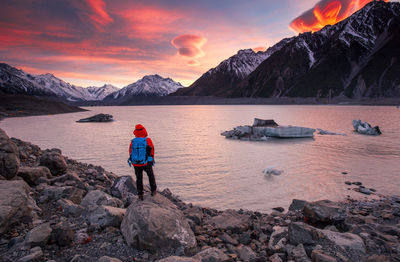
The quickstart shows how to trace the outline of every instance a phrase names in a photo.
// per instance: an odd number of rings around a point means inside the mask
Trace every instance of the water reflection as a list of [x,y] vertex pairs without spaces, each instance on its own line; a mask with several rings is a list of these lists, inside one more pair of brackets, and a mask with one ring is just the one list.
[[[268,211],[273,207],[280,206],[287,207],[293,198],[315,200],[327,198],[335,200],[343,199],[347,195],[360,196],[359,194],[348,190],[343,181],[361,181],[366,187],[373,187],[381,193],[400,194],[400,181],[398,177],[400,170],[400,116],[398,109],[390,107],[320,106],[299,106],[156,106],[134,107],[95,107],[87,108],[94,111],[52,116],[43,116],[9,119],[0,122],[0,127],[6,130],[9,135],[33,142],[44,148],[60,147],[65,155],[85,162],[101,165],[119,175],[133,175],[133,169],[127,166],[128,148],[134,125],[140,123],[145,126],[155,145],[156,155],[155,172],[160,188],[168,187],[186,201],[222,209],[229,208],[241,208]],[[262,142],[228,140],[220,136],[221,132],[239,125],[252,124],[254,117],[272,119],[282,125],[295,125],[322,129],[345,134],[348,136],[317,135],[312,139],[272,139]],[[377,137],[368,137],[353,133],[351,123],[352,119],[362,119],[380,127],[384,135]],[[112,123],[74,123],[78,119],[90,116],[96,113],[108,113],[114,115],[116,121]],[[285,172],[279,176],[265,177],[262,172],[269,165]],[[342,175],[343,170],[349,175]]]

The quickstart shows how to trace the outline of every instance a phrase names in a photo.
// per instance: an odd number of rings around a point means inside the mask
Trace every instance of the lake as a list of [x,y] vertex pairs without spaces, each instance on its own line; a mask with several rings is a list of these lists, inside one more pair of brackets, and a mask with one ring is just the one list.
[[[140,123],[145,126],[155,146],[156,157],[155,174],[159,189],[170,188],[173,193],[181,196],[184,201],[218,209],[239,208],[262,211],[271,211],[271,208],[280,206],[287,208],[294,198],[311,201],[320,199],[343,200],[349,195],[356,198],[363,198],[367,196],[347,189],[352,187],[345,185],[345,181],[358,181],[382,194],[400,194],[400,110],[394,107],[348,106],[264,105],[203,105],[201,106],[148,106],[114,107],[87,107],[92,111],[67,114],[13,118],[9,118],[0,122],[0,128],[4,129],[9,135],[38,145],[43,149],[56,147],[61,149],[64,155],[79,161],[100,165],[120,176],[133,175],[135,171],[127,165],[129,144],[135,124]],[[221,131],[229,130],[238,125],[251,125],[255,117],[274,120],[281,125],[293,125],[316,128],[347,134],[345,136],[333,135],[317,135],[312,139],[273,139],[261,142],[229,140],[220,135]],[[360,119],[379,126],[383,134],[375,137],[361,135],[353,132],[352,119]],[[75,123],[78,119],[91,116],[98,113],[112,114],[116,121],[109,123]],[[271,166],[284,171],[280,176],[267,176],[261,172]],[[146,175],[144,181],[148,184]]]

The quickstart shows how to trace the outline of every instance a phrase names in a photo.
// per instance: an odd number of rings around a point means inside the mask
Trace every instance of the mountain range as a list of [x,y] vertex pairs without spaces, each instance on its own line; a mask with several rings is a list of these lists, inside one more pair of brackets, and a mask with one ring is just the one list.
[[0,63],[0,91],[4,93],[13,94],[19,94],[48,97],[59,98],[65,101],[73,102],[106,101],[112,100],[115,103],[122,102],[132,97],[159,96],[165,96],[176,91],[183,86],[169,78],[163,78],[158,75],[152,75],[146,76],[136,82],[129,85],[121,89],[109,84],[106,84],[100,87],[89,87],[85,88],[70,84],[60,79],[49,73],[40,75],[36,75],[30,74],[4,63]]
[[6,93],[55,97],[70,101],[86,102],[93,101],[103,101],[110,105],[135,104],[139,100],[150,100],[154,101],[170,100],[174,97],[180,101],[187,96],[197,97],[210,96],[214,97],[287,98],[295,97],[316,98],[377,98],[400,97],[400,3],[379,1],[373,1],[348,18],[334,25],[329,25],[317,32],[301,34],[291,38],[285,38],[264,52],[255,52],[250,49],[241,50],[236,54],[220,63],[217,67],[210,69],[190,86],[186,88],[169,78],[164,78],[158,75],[149,75],[121,89],[108,85],[85,88],[69,84],[51,74],[33,75],[5,64],[0,64],[0,91]]
[[[224,61],[217,67],[209,71],[189,87],[180,90],[172,95],[201,96],[250,97],[346,97],[351,98],[400,97],[400,3],[377,1],[373,1],[347,19],[332,26],[328,25],[316,33],[305,33],[293,38],[283,40],[271,48],[270,54],[250,73],[240,81],[239,73],[234,76],[231,65],[237,59],[252,61],[255,54],[248,51],[243,58],[240,53]],[[232,82],[228,83],[230,78]]]

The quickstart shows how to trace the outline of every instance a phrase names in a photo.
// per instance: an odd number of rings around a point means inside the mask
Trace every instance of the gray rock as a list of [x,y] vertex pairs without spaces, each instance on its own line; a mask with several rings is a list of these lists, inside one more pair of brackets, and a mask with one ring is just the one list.
[[82,196],[85,192],[83,190],[75,187],[69,186],[57,187],[59,186],[46,186],[42,191],[40,195],[39,201],[42,203],[50,201],[56,201],[60,199],[61,198],[65,198],[69,199],[76,204],[80,204],[81,199],[82,201]]
[[52,175],[59,175],[63,174],[66,170],[67,168],[67,164],[64,158],[61,154],[61,150],[57,149],[53,149],[49,150],[46,150],[42,155],[40,158],[40,165],[48,167]]
[[0,129],[0,174],[7,179],[11,179],[11,178],[15,177],[18,171],[20,163],[18,149],[17,147],[2,129]]
[[290,224],[289,223],[288,232],[289,240],[291,244],[296,246],[300,244],[314,244],[315,242],[313,236],[313,230],[314,228],[302,222],[294,222]]
[[35,203],[34,202],[29,195],[30,187],[23,181],[16,181],[0,180],[0,190],[1,194],[0,201],[0,233],[4,233],[7,229],[9,225],[13,223],[18,221],[22,217],[31,215],[32,208],[31,203]]
[[116,207],[123,207],[123,202],[120,200],[111,196],[104,192],[99,190],[92,190],[94,191],[89,191],[83,199],[81,203],[82,206],[90,210],[91,209],[95,209],[98,205],[102,205]]
[[121,226],[121,231],[125,239],[128,244],[141,249],[146,249],[150,251],[169,250],[174,251],[182,247],[187,250],[196,247],[196,239],[193,232],[181,211],[171,202],[166,198],[159,194],[154,197],[145,197],[144,201],[137,200],[130,205],[123,219]]
[[57,204],[58,208],[62,210],[63,214],[66,216],[71,216],[76,217],[80,215],[84,212],[84,208],[80,205],[78,205],[74,203],[70,200],[66,199],[59,199],[57,202]]
[[241,214],[234,210],[226,210],[221,214],[217,216],[207,219],[206,223],[210,224],[219,229],[227,230],[228,229],[235,229],[239,228],[242,230],[247,229],[249,221],[249,216]]
[[75,122],[110,122],[114,121],[113,116],[109,114],[102,114],[102,113],[90,117],[81,119]]
[[55,225],[51,235],[50,243],[55,243],[59,246],[63,247],[65,246],[69,246],[73,243],[75,235],[75,233],[68,222],[62,222],[56,225]]
[[39,247],[35,247],[30,250],[30,254],[19,259],[18,262],[37,262],[41,261],[42,255],[43,257],[43,252],[41,248]]
[[112,185],[110,189],[110,191],[111,195],[120,199],[127,197],[131,195],[137,195],[137,191],[134,180],[133,180],[132,176],[121,176],[116,179]]
[[257,255],[250,247],[243,245],[239,247],[238,248],[239,256],[241,260],[247,262],[251,260],[256,258],[257,256]]
[[119,228],[126,212],[126,209],[109,206],[105,206],[101,205],[94,208],[96,209],[87,210],[84,215],[85,220],[91,225],[95,225],[100,227],[103,228],[111,226]]
[[224,252],[217,248],[208,248],[204,250],[196,254],[196,255],[191,258],[196,259],[202,262],[220,262],[229,261],[230,259]]
[[28,232],[25,238],[25,243],[30,246],[34,247],[35,246],[45,246],[47,243],[51,235],[52,229],[50,226],[50,223],[44,223],[34,228]]
[[274,252],[278,252],[282,250],[286,243],[288,232],[288,228],[286,227],[274,226],[272,230],[273,230],[268,245],[268,249]]
[[239,242],[235,239],[231,237],[231,236],[224,232],[219,237],[224,243],[228,243],[235,246],[239,244]]
[[330,256],[325,254],[320,250],[313,250],[312,253],[311,258],[312,256],[312,262],[335,262],[338,261],[334,258]]
[[343,222],[346,217],[344,210],[336,203],[329,200],[322,200],[317,202],[307,203],[303,210],[303,214],[305,218],[309,220],[313,223],[323,223],[330,224]]
[[291,205],[289,207],[289,211],[292,211],[303,210],[304,206],[308,203],[307,202],[303,200],[293,199]]
[[296,262],[311,262],[311,261],[308,257],[304,248],[302,244],[299,244],[292,250],[292,254]]
[[273,255],[269,257],[269,261],[272,262],[282,262],[282,260],[276,252],[274,255],[273,253]]
[[67,171],[67,173],[61,176],[56,177],[50,180],[51,184],[58,183],[63,183],[69,180],[72,181],[79,182],[77,183],[82,183],[82,179],[73,171]]
[[302,244],[305,245],[318,245],[322,246],[322,251],[327,254],[333,257],[343,256],[350,261],[362,261],[362,260],[366,253],[366,249],[363,240],[357,235],[349,233],[344,233],[336,232],[328,230],[324,230],[318,229],[301,222],[294,222],[289,225],[289,239],[291,244],[296,245]]
[[39,167],[20,167],[17,174],[20,177],[31,186],[38,185],[37,180],[42,177],[47,179],[51,178],[51,174],[50,170],[46,167],[42,166],[37,166]]
[[99,262],[122,262],[121,260],[116,258],[105,256],[104,256],[100,258],[96,261]]

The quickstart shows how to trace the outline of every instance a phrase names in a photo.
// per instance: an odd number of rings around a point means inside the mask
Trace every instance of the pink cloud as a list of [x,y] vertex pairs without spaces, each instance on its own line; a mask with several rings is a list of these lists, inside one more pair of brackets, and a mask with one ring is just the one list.
[[[171,42],[174,47],[178,49],[178,54],[185,57],[194,58],[199,58],[204,56],[205,54],[203,50],[202,49],[203,45],[207,42],[207,39],[203,37],[195,35],[191,35],[187,34],[185,35],[181,35],[179,36],[174,38]],[[196,60],[193,59],[188,62],[188,64],[193,66],[195,65],[199,65],[200,63]]]

